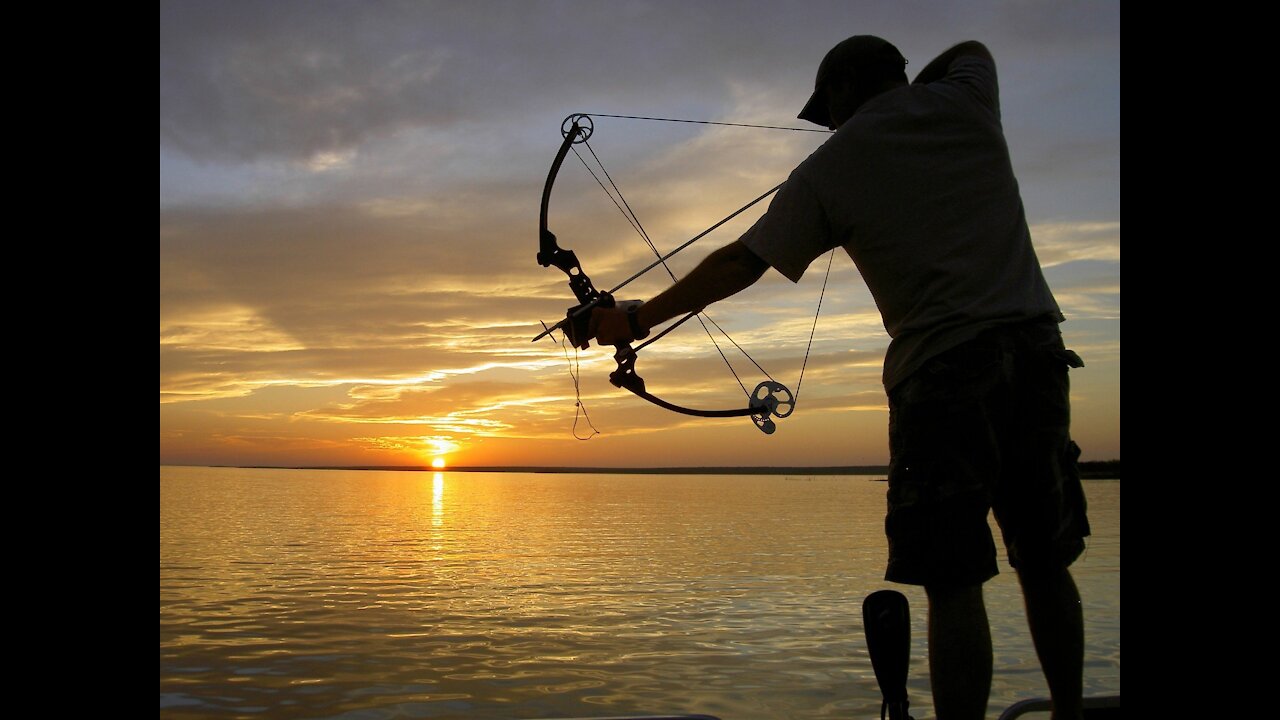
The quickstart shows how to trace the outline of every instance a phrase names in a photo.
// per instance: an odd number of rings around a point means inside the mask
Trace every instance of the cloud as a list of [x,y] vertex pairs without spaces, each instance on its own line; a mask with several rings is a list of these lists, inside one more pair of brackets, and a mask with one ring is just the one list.
[[425,121],[446,122],[458,117],[452,97],[459,89],[436,81],[449,59],[449,47],[418,35],[422,20],[404,6],[382,3],[375,14],[360,6],[325,2],[232,2],[212,4],[177,1],[160,4],[160,137],[194,157],[208,159],[224,157],[245,160],[269,153],[311,160],[355,147],[369,135],[384,134],[406,124]]
[[1030,228],[1034,246],[1042,267],[1047,268],[1072,261],[1093,260],[1120,263],[1120,223],[1116,221],[1087,222],[1062,222],[1033,224]]
[[702,117],[742,97],[744,83],[765,89],[760,102],[773,101],[772,116],[793,117],[808,95],[817,63],[828,48],[854,32],[873,32],[895,40],[918,70],[948,45],[975,36],[991,45],[1008,75],[1049,53],[1057,67],[1095,72],[1094,64],[1118,65],[1118,3],[914,2],[858,3],[808,2],[802,11],[772,2],[709,3],[445,2],[397,3],[378,0],[356,4],[319,0],[231,1],[212,4],[190,0],[171,0],[160,7],[160,70],[161,140],[196,158],[245,161],[266,156],[308,160],[415,127],[465,131],[489,127],[498,116],[527,117],[578,110],[638,114],[656,104],[684,111],[682,117]]
[[415,453],[425,453],[438,456],[447,455],[460,449],[460,445],[447,437],[435,436],[382,436],[378,437],[361,437],[351,438],[352,442],[362,444],[369,448],[380,450],[405,451]]
[[196,350],[260,352],[279,352],[300,350],[304,347],[249,308],[233,306],[205,306],[180,318],[167,321],[162,317],[160,329],[160,347],[182,348]]
[[[175,1],[161,5],[161,140],[196,158],[247,160],[268,156],[308,160],[330,152],[343,151],[408,127],[452,128],[469,119],[500,112],[528,113],[532,106],[548,105],[539,89],[552,87],[604,101],[628,87],[689,88],[712,73],[714,68],[687,63],[682,56],[696,43],[716,45],[715,35],[706,33],[719,18],[702,10],[635,3],[625,7],[551,3],[485,3],[475,6],[453,3],[230,2],[215,4]],[[615,68],[611,79],[588,71],[583,58]],[[747,65],[766,66],[766,62],[742,57]],[[580,32],[586,28],[613,28],[612,32]]]

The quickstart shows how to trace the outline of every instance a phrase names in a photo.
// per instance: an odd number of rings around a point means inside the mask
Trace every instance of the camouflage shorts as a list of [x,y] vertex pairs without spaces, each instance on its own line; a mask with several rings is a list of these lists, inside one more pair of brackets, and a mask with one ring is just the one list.
[[1064,348],[1056,323],[1033,322],[995,328],[935,357],[890,392],[890,464],[886,531],[890,547],[886,580],[910,584],[938,586],[979,584],[997,574],[996,552],[986,515],[993,510],[1014,568],[1067,567],[1080,555],[1090,531],[1076,462],[1081,451],[1069,436],[1068,368],[1084,365],[1075,353]]

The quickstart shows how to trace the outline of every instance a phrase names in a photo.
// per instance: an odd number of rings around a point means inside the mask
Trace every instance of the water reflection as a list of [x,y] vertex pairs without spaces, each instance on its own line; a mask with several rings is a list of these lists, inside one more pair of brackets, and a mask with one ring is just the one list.
[[[165,720],[255,715],[274,718],[465,718],[557,717],[701,712],[728,718],[873,718],[881,705],[860,629],[860,599],[881,586],[886,552],[883,534],[884,485],[859,478],[470,474],[432,473],[429,487],[423,473],[283,471],[164,468],[161,477],[161,699]],[[1119,688],[1119,484],[1087,483],[1094,538],[1074,572],[1087,608],[1086,691],[1094,694]],[[997,664],[993,709],[1015,698],[1045,694],[1014,579],[1002,555],[1000,576],[987,587]],[[914,624],[910,688],[913,706],[928,716],[923,594],[907,587]]]

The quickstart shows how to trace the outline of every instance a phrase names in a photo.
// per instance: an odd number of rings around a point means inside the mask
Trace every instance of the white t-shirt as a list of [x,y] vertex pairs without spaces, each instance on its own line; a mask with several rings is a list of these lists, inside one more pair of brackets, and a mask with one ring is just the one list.
[[835,246],[843,246],[856,264],[875,299],[891,341],[883,368],[886,391],[918,369],[927,359],[976,336],[985,328],[1049,315],[1061,322],[1062,315],[1045,281],[1031,243],[1025,215],[1000,121],[995,65],[977,56],[961,56],[953,62],[944,78],[930,84],[900,87],[870,99],[825,143],[794,170],[765,213],[740,239],[746,246],[792,281],[798,281],[812,261]]

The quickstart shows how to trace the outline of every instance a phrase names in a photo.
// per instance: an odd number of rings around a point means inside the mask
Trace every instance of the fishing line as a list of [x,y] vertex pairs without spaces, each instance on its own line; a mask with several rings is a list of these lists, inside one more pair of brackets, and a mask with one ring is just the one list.
[[682,123],[715,125],[764,129],[770,129],[831,134],[834,131],[822,129],[803,128],[727,122],[681,119],[640,116],[594,113],[582,113],[580,114],[595,117],[602,117]]

